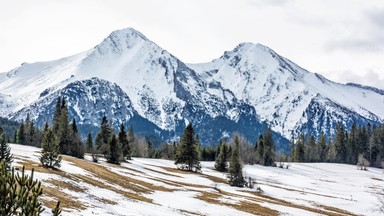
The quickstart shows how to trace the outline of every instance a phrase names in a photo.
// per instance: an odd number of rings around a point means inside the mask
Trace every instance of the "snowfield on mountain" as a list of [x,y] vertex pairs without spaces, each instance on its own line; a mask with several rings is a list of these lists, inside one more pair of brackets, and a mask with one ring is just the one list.
[[[218,215],[379,215],[377,194],[382,192],[384,184],[383,169],[370,168],[366,171],[358,170],[356,166],[340,164],[322,163],[286,163],[289,169],[282,169],[275,167],[265,167],[257,165],[246,165],[243,171],[245,176],[254,178],[256,184],[254,189],[231,187],[227,184],[225,174],[213,170],[214,162],[202,162],[202,173],[189,173],[177,169],[173,161],[157,159],[135,158],[128,162],[124,162],[120,166],[109,164],[102,160],[98,163],[91,162],[91,158],[87,154],[84,160],[63,156],[62,167],[58,170],[43,169],[39,164],[40,149],[35,147],[11,144],[11,151],[14,155],[13,167],[26,166],[27,170],[35,169],[35,177],[42,181],[44,189],[41,200],[47,209],[54,207],[57,200],[61,200],[64,215]],[[264,192],[257,192],[257,186]],[[49,209],[44,214],[49,215]]]
[[136,131],[152,132],[164,140],[175,140],[187,123],[192,122],[200,135],[203,144],[217,143],[220,138],[228,137],[234,132],[239,132],[252,142],[269,126],[276,132],[275,138],[286,145],[291,138],[300,132],[313,133],[317,136],[323,131],[329,136],[333,136],[333,130],[336,122],[341,121],[349,128],[355,120],[359,124],[375,124],[383,122],[384,110],[384,90],[353,84],[342,84],[333,82],[318,74],[309,72],[265,46],[260,44],[242,43],[233,50],[226,52],[219,58],[205,64],[186,64],[132,28],[115,31],[93,48],[79,54],[48,62],[24,63],[11,71],[0,73],[0,115],[16,120],[25,119],[28,112],[39,127],[46,121],[50,122],[55,102],[58,96],[65,96],[68,102],[70,117],[76,119],[84,136],[88,132],[82,128],[97,127],[103,114],[113,121],[115,128],[121,123],[134,126]]

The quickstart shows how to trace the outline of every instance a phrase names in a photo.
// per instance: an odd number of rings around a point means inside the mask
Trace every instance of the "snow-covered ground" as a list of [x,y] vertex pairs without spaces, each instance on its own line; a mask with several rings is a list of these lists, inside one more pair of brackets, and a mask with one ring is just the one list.
[[[11,148],[15,158],[13,166],[25,165],[29,169],[35,167],[35,176],[43,182],[44,190],[43,202],[49,209],[53,202],[60,199],[64,207],[63,215],[252,215],[256,214],[267,215],[380,215],[376,194],[384,188],[384,177],[383,170],[371,168],[367,171],[360,171],[353,165],[318,163],[307,164],[301,163],[289,163],[289,169],[283,169],[253,165],[245,165],[244,174],[253,178],[257,183],[255,187],[260,187],[264,193],[257,193],[255,189],[229,187],[225,182],[225,174],[212,170],[214,162],[202,162],[202,174],[196,174],[178,171],[172,161],[155,159],[135,158],[128,163],[123,163],[119,166],[109,164],[102,160],[97,164],[91,162],[89,155],[83,160],[68,157],[64,157],[59,171],[48,170],[38,166],[38,160],[40,148],[11,144]],[[45,214],[49,215],[50,211],[46,210]]]

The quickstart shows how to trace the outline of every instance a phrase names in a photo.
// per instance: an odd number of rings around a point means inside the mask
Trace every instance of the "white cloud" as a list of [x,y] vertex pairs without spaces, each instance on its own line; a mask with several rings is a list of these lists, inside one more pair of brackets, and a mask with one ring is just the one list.
[[[384,73],[384,5],[381,0],[362,1],[358,0],[322,0],[235,0],[166,0],[162,1],[152,0],[135,1],[131,0],[82,0],[53,1],[47,0],[20,0],[16,1],[0,2],[0,26],[2,33],[0,37],[0,71],[8,71],[24,62],[45,61],[71,55],[91,48],[99,43],[113,30],[128,27],[132,27],[140,31],[149,38],[185,62],[200,62],[209,61],[220,56],[226,50],[230,50],[242,42],[262,43],[309,70],[327,75],[329,70],[341,75],[334,76],[337,81],[344,81],[343,70],[360,77],[360,72],[375,68],[375,73]],[[371,82],[376,85],[374,79],[366,79]],[[355,78],[351,76],[351,81]]]

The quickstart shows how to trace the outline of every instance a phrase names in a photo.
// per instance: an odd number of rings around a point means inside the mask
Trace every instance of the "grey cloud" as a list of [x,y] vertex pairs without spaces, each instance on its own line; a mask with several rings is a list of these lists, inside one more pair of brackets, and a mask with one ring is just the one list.
[[349,37],[340,38],[327,42],[324,47],[326,51],[333,51],[360,52],[373,53],[384,52],[384,8],[376,8],[374,9],[366,10],[363,14],[364,18],[354,31]]
[[369,70],[364,74],[357,74],[353,72],[349,71],[347,71],[340,73],[339,77],[340,77],[342,82],[348,83],[348,82],[371,86],[384,90],[384,77],[381,77],[379,72],[373,70]]

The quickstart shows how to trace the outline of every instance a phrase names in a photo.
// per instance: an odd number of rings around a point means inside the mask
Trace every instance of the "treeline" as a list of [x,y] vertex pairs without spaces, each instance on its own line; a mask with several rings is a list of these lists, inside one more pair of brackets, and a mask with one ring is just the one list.
[[334,138],[327,139],[323,132],[317,140],[316,140],[313,134],[308,136],[301,134],[296,140],[292,140],[290,146],[290,155],[281,160],[290,160],[296,162],[332,162],[352,164],[359,164],[364,163],[365,167],[369,165],[382,168],[383,167],[384,151],[384,125],[377,126],[375,125],[371,126],[371,124],[357,126],[354,122],[350,130],[348,132],[342,123],[338,122],[335,129]]

